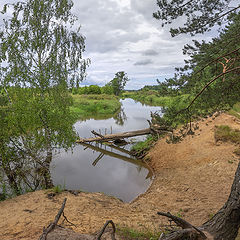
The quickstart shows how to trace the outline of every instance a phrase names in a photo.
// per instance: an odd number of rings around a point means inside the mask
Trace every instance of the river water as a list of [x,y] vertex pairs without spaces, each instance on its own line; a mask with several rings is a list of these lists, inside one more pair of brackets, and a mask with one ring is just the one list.
[[[147,190],[152,180],[152,172],[147,165],[129,155],[128,151],[131,147],[133,143],[119,147],[103,144],[98,144],[94,143],[90,145],[76,145],[72,151],[66,152],[62,150],[59,154],[54,157],[51,166],[51,174],[54,185],[61,185],[67,189],[76,190],[80,190],[90,192],[102,192],[108,195],[114,196],[126,202],[131,201],[139,195]],[[111,118],[103,120],[96,120],[93,118],[88,120],[76,122],[75,127],[80,137],[85,138],[92,137],[91,131],[101,132],[101,134],[110,133],[118,133],[128,131],[138,130],[149,127],[147,119],[150,119],[150,112],[160,111],[160,107],[147,106],[130,99],[121,100],[122,108],[120,112]],[[128,139],[127,142],[138,141],[146,137],[143,136]]]

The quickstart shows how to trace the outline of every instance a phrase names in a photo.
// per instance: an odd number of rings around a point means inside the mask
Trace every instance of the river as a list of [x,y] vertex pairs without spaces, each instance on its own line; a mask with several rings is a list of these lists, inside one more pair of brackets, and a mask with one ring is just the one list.
[[[132,145],[132,141],[138,141],[145,138],[143,136],[133,138],[126,140],[131,143],[123,146],[119,149],[115,146],[111,146],[104,144],[81,145],[79,144],[74,147],[72,151],[66,151],[61,150],[54,158],[51,165],[51,175],[54,185],[60,185],[67,189],[91,192],[101,192],[118,198],[126,202],[130,202],[140,194],[145,192],[151,183],[153,177],[151,169],[145,164],[129,155],[128,152]],[[160,107],[147,106],[128,98],[121,101],[122,105],[121,111],[114,117],[103,120],[95,120],[94,117],[92,119],[76,122],[74,126],[80,137],[90,137],[92,129],[102,134],[109,133],[118,133],[128,131],[138,130],[149,127],[147,119],[150,119],[150,112],[160,111]]]

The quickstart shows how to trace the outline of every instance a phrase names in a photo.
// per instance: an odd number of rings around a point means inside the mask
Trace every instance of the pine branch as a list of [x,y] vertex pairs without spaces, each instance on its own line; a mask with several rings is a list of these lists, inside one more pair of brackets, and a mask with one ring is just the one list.
[[236,68],[231,69],[225,72],[220,74],[205,85],[202,89],[195,97],[187,107],[185,110],[189,110],[189,109],[191,106],[196,100],[206,89],[206,88],[219,78],[231,72],[235,71],[240,70],[240,67],[236,67]]

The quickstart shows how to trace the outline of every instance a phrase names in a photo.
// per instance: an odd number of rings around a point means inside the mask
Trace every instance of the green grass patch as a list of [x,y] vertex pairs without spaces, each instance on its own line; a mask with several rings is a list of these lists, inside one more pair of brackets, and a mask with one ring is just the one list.
[[240,101],[238,104],[237,102],[229,112],[229,114],[234,115],[232,116],[236,116],[235,117],[240,119]]
[[121,238],[123,240],[158,240],[161,234],[161,232],[157,232],[145,231],[140,231],[127,227],[117,227],[117,233]]
[[234,129],[226,125],[219,125],[221,126],[216,126],[215,131],[215,137],[216,141],[224,141],[222,142],[230,141],[237,144],[240,144],[240,130]]
[[240,155],[240,147],[234,150],[234,154],[238,155],[239,157]]
[[72,95],[73,99],[73,104],[70,108],[71,111],[74,115],[76,119],[86,119],[92,117],[96,119],[102,119],[107,118],[111,116],[119,110],[121,106],[121,103],[119,102],[119,98],[113,95],[108,95],[102,94],[100,95]]
[[53,187],[52,190],[54,193],[63,193],[61,192],[65,191],[66,187],[65,189],[65,186],[57,185]]
[[148,149],[149,150],[152,145],[154,141],[154,139],[152,135],[149,135],[146,139],[146,140],[138,142],[131,148],[132,151],[136,151],[137,152],[141,151],[145,149]]
[[153,106],[160,106],[167,107],[175,103],[175,102],[182,103],[180,102],[185,102],[186,100],[189,96],[188,94],[177,96],[159,96],[157,92],[158,91],[142,91],[136,92],[138,91],[134,92],[124,92],[122,95],[122,97],[127,98],[131,98],[144,104],[150,105]]
[[139,158],[144,158],[148,152],[153,146],[156,141],[157,141],[157,137],[155,137],[151,135],[149,135],[149,137],[148,135],[144,141],[140,141],[136,143],[136,144],[132,146],[131,151],[132,155],[133,155]]

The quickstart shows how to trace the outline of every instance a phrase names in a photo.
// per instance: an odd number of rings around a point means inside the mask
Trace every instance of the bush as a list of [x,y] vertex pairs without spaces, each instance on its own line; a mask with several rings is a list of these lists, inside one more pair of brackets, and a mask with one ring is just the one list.
[[99,86],[95,85],[90,85],[88,88],[88,93],[86,94],[101,94],[101,90]]
[[77,88],[73,88],[72,91],[72,93],[73,95],[78,94],[78,89]]
[[240,130],[230,128],[230,127],[226,125],[222,125],[220,126],[216,126],[215,133],[215,137],[216,141],[222,141],[227,142],[225,141],[230,141],[234,143],[240,144]]
[[106,85],[101,88],[101,92],[102,94],[106,94],[110,95],[114,94],[113,89],[111,86],[107,85]]

